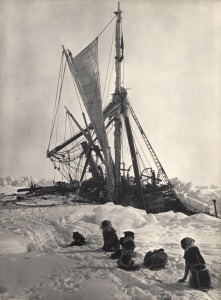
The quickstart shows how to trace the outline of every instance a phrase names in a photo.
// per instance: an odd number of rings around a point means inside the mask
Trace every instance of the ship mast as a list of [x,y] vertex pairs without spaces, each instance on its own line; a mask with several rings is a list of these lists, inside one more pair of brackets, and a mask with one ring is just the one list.
[[[121,159],[121,142],[122,132],[121,111],[121,107],[120,105],[114,116],[115,124],[114,138],[115,158],[115,203],[118,204],[121,202],[119,198],[120,194],[121,184],[120,167]],[[120,92],[121,94],[121,71],[122,51],[121,46],[122,48],[121,41],[122,34],[121,29],[121,15],[122,11],[120,9],[120,2],[118,2],[118,9],[115,13],[117,17],[116,21],[116,25],[115,48],[116,54],[115,59],[115,63],[116,79],[115,86],[114,101],[115,101],[119,103],[121,102]]]
[[144,199],[142,187],[141,185],[140,174],[138,166],[137,157],[131,127],[129,118],[128,105],[127,94],[126,90],[122,87],[121,82],[121,63],[123,59],[123,38],[121,28],[121,15],[120,4],[118,1],[118,10],[114,13],[117,15],[116,26],[116,51],[115,62],[116,78],[114,100],[122,105],[120,107],[115,115],[115,151],[115,181],[116,191],[115,195],[116,203],[120,203],[120,198],[119,200],[121,185],[120,165],[121,161],[121,141],[122,129],[121,114],[123,114],[127,135],[129,145],[130,149],[132,162],[134,171],[137,197],[137,203],[139,207],[143,207],[144,203]]

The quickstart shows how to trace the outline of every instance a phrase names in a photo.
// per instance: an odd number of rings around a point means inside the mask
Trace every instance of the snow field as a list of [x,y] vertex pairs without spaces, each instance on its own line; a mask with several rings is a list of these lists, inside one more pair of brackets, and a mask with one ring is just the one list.
[[[122,207],[110,203],[103,205],[67,205],[63,206],[32,208],[4,209],[0,210],[1,218],[0,268],[4,271],[5,275],[1,272],[0,279],[0,299],[6,300],[11,299],[27,300],[36,299],[90,299],[94,300],[107,299],[131,300],[150,299],[212,299],[219,299],[221,275],[220,270],[221,259],[220,254],[221,245],[220,232],[221,221],[208,215],[200,214],[189,217],[181,213],[170,212],[155,214],[147,214],[143,211],[130,207]],[[101,221],[106,219],[110,220],[117,231],[119,239],[127,229],[134,231],[136,245],[134,258],[135,262],[140,265],[141,269],[135,272],[127,272],[118,268],[115,260],[110,259],[109,253],[103,253],[100,249],[103,243],[102,235],[100,227]],[[212,278],[213,289],[206,293],[189,289],[188,282],[178,284],[177,280],[183,276],[184,263],[183,256],[183,251],[180,246],[180,240],[187,235],[194,238],[206,261]],[[159,248],[164,248],[169,260],[166,268],[157,272],[151,271],[144,267],[142,263],[146,252]],[[82,247],[65,248],[72,240],[72,232],[77,230],[87,238],[88,244]],[[15,270],[20,270],[22,281],[19,285]]]

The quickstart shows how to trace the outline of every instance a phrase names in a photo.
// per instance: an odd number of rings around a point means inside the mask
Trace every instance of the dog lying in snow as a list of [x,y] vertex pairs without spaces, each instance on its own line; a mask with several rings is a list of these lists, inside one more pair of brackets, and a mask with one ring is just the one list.
[[67,246],[67,247],[78,246],[82,246],[86,244],[86,239],[82,236],[84,235],[80,234],[77,230],[76,232],[73,232],[73,237],[74,241],[68,245]]
[[148,251],[145,256],[143,264],[151,270],[158,270],[164,268],[165,268],[166,264],[167,264],[168,258],[167,254],[165,253],[163,248],[159,248],[161,249],[156,249],[153,251]]

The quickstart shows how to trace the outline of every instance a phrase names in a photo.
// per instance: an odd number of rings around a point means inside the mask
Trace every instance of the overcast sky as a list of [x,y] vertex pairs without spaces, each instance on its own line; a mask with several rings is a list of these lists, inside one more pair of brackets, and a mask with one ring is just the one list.
[[[221,91],[221,1],[205,0],[180,1],[160,0],[121,0],[125,51],[125,87],[130,88],[129,97],[142,126],[169,177],[178,177],[184,181],[191,181],[196,184],[214,184],[221,185],[221,162],[220,157],[221,135],[220,117]],[[72,53],[76,54],[94,39],[111,20],[117,7],[117,1],[79,0],[0,0],[0,13],[1,17],[0,32],[1,43],[0,82],[0,177],[12,176],[17,177],[30,175],[40,178],[53,178],[53,166],[46,156],[49,139],[61,53],[61,44],[71,49]]]

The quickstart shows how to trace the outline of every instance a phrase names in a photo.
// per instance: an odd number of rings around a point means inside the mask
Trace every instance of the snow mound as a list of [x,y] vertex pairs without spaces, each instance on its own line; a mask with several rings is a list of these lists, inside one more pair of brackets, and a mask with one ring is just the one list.
[[[104,220],[111,220],[113,227],[116,227],[122,229],[128,230],[132,228],[138,228],[142,227],[147,226],[152,222],[153,222],[155,218],[152,214],[149,220],[148,216],[144,210],[141,210],[130,207],[123,207],[120,205],[115,205],[112,203],[107,203],[106,205],[100,206],[94,209],[95,217],[95,223],[100,226],[101,222]],[[119,215],[123,216],[125,215],[127,216],[126,220],[124,217],[119,218]]]
[[20,236],[16,234],[10,233],[12,232],[1,231],[0,234],[0,254],[4,254],[21,253],[27,252],[28,247],[28,243]]

